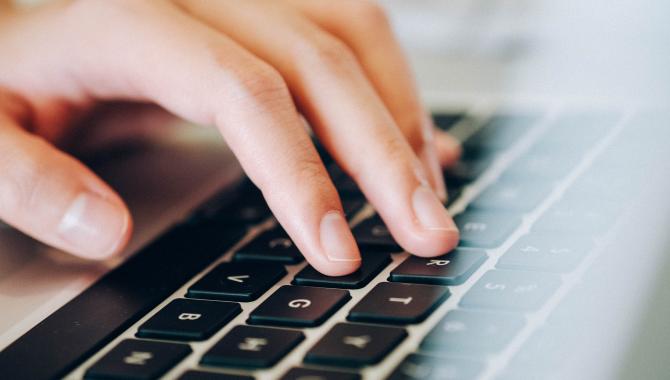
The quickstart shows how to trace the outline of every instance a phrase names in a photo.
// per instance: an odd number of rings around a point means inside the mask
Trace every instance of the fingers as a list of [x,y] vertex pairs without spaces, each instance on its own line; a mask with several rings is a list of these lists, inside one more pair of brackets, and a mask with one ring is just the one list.
[[462,152],[462,147],[460,142],[450,134],[439,129],[434,129],[435,134],[434,145],[439,162],[442,167],[449,167],[456,163],[460,157]]
[[[274,214],[309,262],[318,270],[329,275],[344,275],[356,270],[360,263],[360,254],[344,216],[337,193],[296,110],[285,82],[278,72],[243,49],[232,40],[193,19],[168,3],[126,2],[132,9],[115,9],[122,19],[116,22],[117,28],[95,40],[109,55],[100,58],[111,63],[106,66],[86,66],[89,80],[114,75],[115,82],[108,86],[100,85],[90,89],[103,97],[135,97],[156,102],[171,111],[197,123],[217,126],[250,178],[262,191]],[[90,51],[91,46],[82,46],[80,51]],[[129,82],[133,85],[124,87],[118,84]]]
[[345,45],[310,22],[279,6],[272,8],[268,3],[240,2],[211,2],[194,0],[180,2],[189,11],[250,49],[255,54],[275,67],[285,79],[301,110],[307,117],[319,138],[339,163],[360,185],[367,197],[376,207],[399,243],[410,252],[425,256],[442,254],[455,246],[458,240],[458,232],[450,217],[429,185],[428,174],[364,74],[353,53]]
[[0,219],[29,235],[50,245],[87,259],[105,259],[119,252],[128,241],[131,231],[131,219],[129,211],[116,193],[80,162],[53,147],[43,140],[23,130],[8,117],[0,115],[0,201]]
[[444,199],[447,195],[438,157],[434,147],[433,125],[420,100],[410,67],[400,46],[395,37],[384,10],[372,0],[347,0],[335,2],[327,0],[287,0],[298,10],[317,24],[343,41],[352,49],[368,77],[399,127],[427,170],[431,184],[439,196]]

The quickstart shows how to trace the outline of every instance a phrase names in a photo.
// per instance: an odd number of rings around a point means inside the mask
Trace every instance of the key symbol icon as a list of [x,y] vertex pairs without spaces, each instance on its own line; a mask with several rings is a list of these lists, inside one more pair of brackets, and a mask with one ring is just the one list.
[[363,336],[346,336],[343,341],[343,343],[347,345],[351,345],[359,349],[364,349],[370,341],[372,337],[365,335]]
[[311,305],[311,301],[307,299],[297,299],[290,301],[288,304],[289,307],[294,308],[306,308],[310,306]]
[[395,297],[391,297],[390,299],[389,297],[389,302],[402,303],[405,305],[409,304],[412,300],[414,298],[410,297],[402,298]]
[[274,248],[280,247],[286,249],[291,247],[293,242],[289,239],[285,238],[275,238],[269,242],[269,247],[273,249]]
[[191,313],[181,313],[178,317],[179,320],[198,320],[202,316],[201,314]]
[[434,266],[432,265],[439,266],[444,266],[449,264],[450,262],[450,260],[442,260],[436,259],[432,259],[425,265],[430,266]]
[[238,345],[239,350],[256,352],[261,351],[264,345],[265,347],[268,343],[267,339],[261,338],[250,337],[246,337],[244,341]]
[[123,359],[124,363],[132,365],[146,365],[147,361],[153,358],[153,354],[150,352],[134,351],[128,356]]

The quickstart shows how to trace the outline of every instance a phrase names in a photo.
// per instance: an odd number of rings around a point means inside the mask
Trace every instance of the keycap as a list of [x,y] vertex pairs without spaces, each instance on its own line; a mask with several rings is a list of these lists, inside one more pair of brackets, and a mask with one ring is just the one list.
[[524,317],[507,313],[495,313],[483,311],[453,310],[446,314],[444,318],[431,330],[421,343],[421,352],[455,354],[460,356],[481,357],[501,351],[512,340],[525,324]]
[[440,112],[432,115],[433,123],[434,121],[435,126],[442,130],[447,131],[457,123],[462,120],[465,115],[460,112]]
[[484,367],[483,363],[474,360],[462,358],[449,358],[418,354],[410,354],[397,366],[388,379],[389,380],[461,380],[476,379],[482,371]]
[[501,178],[509,181],[513,181],[533,179],[539,179],[555,181],[561,180],[565,177],[579,164],[581,157],[567,154],[558,147],[552,148],[534,147],[515,160],[501,175]]
[[500,180],[492,184],[473,200],[469,207],[480,210],[504,210],[526,212],[530,211],[537,207],[550,193],[553,186],[550,182],[527,180],[523,181],[519,180],[514,181],[510,180]]
[[403,328],[346,323],[338,323],[307,352],[304,359],[305,363],[350,367],[360,367],[378,363],[400,343],[404,340],[407,334]]
[[231,199],[230,194],[226,194],[211,201],[206,205],[194,217],[195,221],[212,220],[222,224],[241,227],[249,227],[258,224],[269,217],[271,212],[259,189],[252,184],[248,183],[240,186],[237,196]]
[[293,330],[241,325],[233,328],[202,357],[201,364],[209,366],[257,368],[269,368],[278,362],[304,339],[303,332]]
[[491,248],[499,246],[508,238],[521,223],[521,219],[518,215],[513,213],[467,210],[455,216],[454,220],[460,231],[460,245],[468,247]]
[[168,343],[128,339],[121,342],[89,368],[84,375],[85,379],[157,379],[191,353],[191,348],[187,344]]
[[593,246],[592,240],[587,236],[577,234],[555,233],[532,233],[523,236],[502,255],[496,266],[501,269],[514,269],[543,271],[559,273],[568,272],[574,269],[590,251]]
[[201,371],[189,370],[180,376],[178,380],[254,380],[254,378],[249,376],[229,374],[218,373]]
[[[613,209],[608,207],[609,203],[602,202],[592,202],[591,204],[575,203],[568,201],[560,201],[548,209],[537,221],[531,229],[535,232],[554,232],[591,234],[596,235],[605,233],[615,223],[620,212],[620,209]],[[606,207],[597,207],[599,204]]]
[[359,374],[353,373],[330,370],[314,369],[309,368],[293,367],[279,379],[282,380],[358,380],[362,378]]
[[484,147],[490,149],[502,150],[510,147],[524,136],[533,126],[539,120],[539,116],[530,113],[524,114],[501,114],[495,115],[483,126],[464,143],[465,150],[471,147]]
[[213,269],[202,278],[189,288],[187,296],[193,298],[213,299],[217,300],[240,301],[252,301],[259,297],[285,275],[286,271],[282,265],[268,263],[252,262],[227,262],[219,265]]
[[359,246],[363,250],[376,250],[393,253],[403,251],[401,247],[396,243],[383,221],[377,216],[375,216],[365,220],[353,228],[353,234]]
[[348,275],[335,277],[327,276],[320,273],[311,266],[307,266],[296,275],[293,281],[294,285],[316,286],[334,288],[340,288],[355,289],[360,288],[366,285],[382,270],[392,261],[388,254],[379,252],[365,252],[362,256],[362,261],[359,269],[353,273]]
[[556,275],[545,273],[499,270],[490,270],[465,294],[459,305],[465,308],[490,309],[503,309],[513,311],[531,311],[539,309],[561,284],[560,278]]
[[137,335],[138,337],[174,340],[204,340],[211,336],[242,311],[237,303],[183,299],[176,299],[163,308],[146,322],[140,326]]
[[395,282],[418,283],[444,285],[455,285],[462,284],[486,260],[487,256],[483,250],[463,248],[457,248],[449,253],[438,257],[430,258],[423,258],[415,256],[410,256],[391,272],[389,280]]
[[491,164],[492,160],[489,158],[480,158],[476,159],[472,158],[468,159],[466,158],[462,158],[445,170],[443,174],[448,184],[457,184],[463,186],[468,184],[478,179]]
[[235,261],[251,261],[274,262],[285,264],[293,264],[302,262],[304,258],[298,249],[285,231],[279,226],[262,233],[236,252],[235,257]]
[[350,198],[348,199],[342,199],[342,204],[344,213],[347,218],[350,219],[363,208],[366,204],[364,198]]
[[351,298],[348,291],[339,289],[331,289],[301,286],[282,286],[251,313],[248,322],[252,324],[311,327],[320,325]]
[[218,258],[247,231],[241,229],[205,223],[200,225],[184,224],[172,230],[131,257],[42,321],[0,352],[0,366],[3,377],[10,379],[40,379],[63,378],[75,367],[82,363],[103,346],[110,342],[153,309]]
[[432,285],[393,283],[384,282],[377,285],[352,308],[347,319],[351,321],[362,322],[392,324],[410,324],[422,322],[450,295],[449,290],[445,287]]

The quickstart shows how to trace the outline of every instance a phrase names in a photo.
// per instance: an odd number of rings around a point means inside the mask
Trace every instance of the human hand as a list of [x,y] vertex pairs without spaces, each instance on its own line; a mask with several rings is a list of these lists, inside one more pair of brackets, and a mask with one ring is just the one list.
[[356,270],[361,256],[344,217],[339,197],[312,143],[300,115],[304,115],[317,137],[344,170],[355,180],[403,249],[420,256],[441,255],[458,244],[458,230],[438,198],[447,196],[439,164],[455,160],[460,152],[456,140],[441,132],[434,133],[432,123],[419,101],[412,76],[383,11],[372,2],[359,0],[286,0],[282,1],[192,0],[67,0],[22,13],[0,13],[0,219],[45,243],[88,259],[104,259],[122,250],[131,232],[131,218],[126,206],[116,193],[83,164],[54,145],[82,115],[99,102],[122,100],[156,103],[176,115],[196,123],[216,126],[239,160],[247,175],[262,191],[274,214],[313,267],[328,275],[343,275]]

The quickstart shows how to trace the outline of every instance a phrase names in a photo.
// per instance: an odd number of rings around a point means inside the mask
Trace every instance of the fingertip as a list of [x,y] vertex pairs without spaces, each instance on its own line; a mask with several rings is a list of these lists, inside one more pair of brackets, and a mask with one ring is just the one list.
[[448,133],[438,129],[436,129],[434,139],[435,149],[439,162],[442,167],[449,167],[459,160],[462,154],[462,146],[459,140],[455,138]]
[[124,204],[110,197],[102,197],[96,193],[84,192],[75,197],[63,216],[57,228],[58,234],[65,244],[69,251],[76,255],[89,260],[104,260],[119,254],[126,245],[130,237],[132,229],[132,219],[130,213]]

